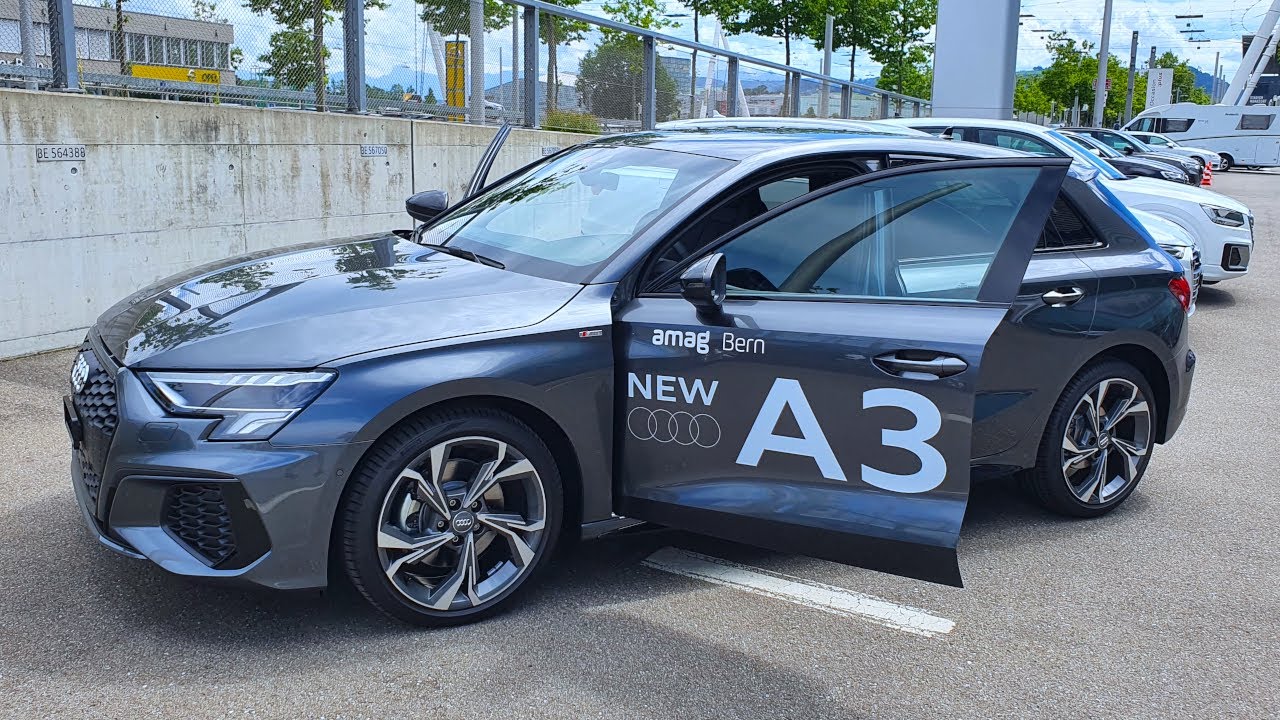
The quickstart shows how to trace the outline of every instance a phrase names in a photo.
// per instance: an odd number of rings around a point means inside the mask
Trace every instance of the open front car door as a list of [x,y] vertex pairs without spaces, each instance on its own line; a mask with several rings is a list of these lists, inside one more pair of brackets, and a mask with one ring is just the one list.
[[[780,551],[808,555],[892,573],[960,586],[957,542],[967,503],[974,401],[985,348],[1010,306],[1069,165],[1064,158],[1018,158],[921,164],[869,173],[804,195],[738,228],[653,281],[618,313],[617,508],[619,514]],[[700,287],[695,275],[718,263],[723,255],[725,294],[697,307],[686,298]]]

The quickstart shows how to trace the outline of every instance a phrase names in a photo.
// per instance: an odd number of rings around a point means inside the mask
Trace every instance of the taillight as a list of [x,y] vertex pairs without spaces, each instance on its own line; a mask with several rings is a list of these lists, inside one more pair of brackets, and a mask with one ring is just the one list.
[[1184,275],[1179,275],[1169,281],[1168,286],[1171,293],[1180,304],[1185,312],[1189,310],[1191,302],[1191,289],[1187,280]]

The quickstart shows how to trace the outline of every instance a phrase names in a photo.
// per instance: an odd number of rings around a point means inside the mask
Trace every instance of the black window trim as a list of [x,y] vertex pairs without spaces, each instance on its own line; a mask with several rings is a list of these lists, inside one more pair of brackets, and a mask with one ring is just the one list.
[[[637,294],[641,299],[679,296],[677,292],[661,291],[696,261],[751,230],[798,206],[856,185],[898,175],[924,172],[937,167],[937,163],[918,163],[865,173],[800,196],[752,219],[690,255]],[[868,304],[910,304],[976,307],[1006,307],[1007,303],[991,299],[997,294],[989,281],[995,276],[996,282],[1012,285],[1010,296],[1014,296],[1022,283],[1025,267],[1015,280],[1007,279],[1008,273],[1002,273],[1013,260],[1007,245],[1003,245],[994,258],[976,300],[933,298],[908,298],[861,296],[793,295],[737,293],[725,300],[763,300],[793,302],[834,302]],[[1044,188],[1047,170],[1057,167],[1062,169],[1064,176],[1072,161],[1069,157],[1032,156],[1027,157],[973,158],[944,161],[949,168],[958,170],[996,166],[1015,167],[1031,166],[1041,168],[1041,172],[1033,183],[1031,197]],[[1043,226],[1029,228],[1028,209],[1025,203],[1015,216],[1006,235],[1043,231]],[[1054,199],[1061,196],[1061,178]],[[1033,246],[1027,262],[1035,255]]]
[[[1095,239],[1094,243],[1070,245],[1054,248],[1041,248],[1037,247],[1033,249],[1033,256],[1039,254],[1048,254],[1062,252],[1074,252],[1101,249],[1108,246],[1103,234],[1099,232],[1096,226],[1086,213],[1082,212],[1077,203],[1072,200],[1065,191],[1060,191],[1058,198],[1062,201],[1079,217],[1082,222],[1091,232]],[[1052,214],[1051,210],[1046,222],[1051,222]]]

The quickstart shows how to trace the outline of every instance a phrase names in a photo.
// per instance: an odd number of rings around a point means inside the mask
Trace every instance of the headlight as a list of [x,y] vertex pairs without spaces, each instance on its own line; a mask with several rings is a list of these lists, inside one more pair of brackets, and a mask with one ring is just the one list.
[[1243,227],[1246,223],[1246,217],[1242,212],[1221,207],[1205,204],[1201,204],[1202,208],[1214,223],[1221,225],[1232,227]]
[[1185,173],[1171,170],[1167,171],[1161,171],[1161,176],[1168,180],[1184,183],[1187,183],[1187,177]]
[[212,440],[264,440],[285,425],[291,418],[319,395],[337,375],[331,372],[141,372],[141,376],[153,395],[173,414],[222,418],[208,437]]
[[1185,246],[1169,245],[1161,244],[1160,247],[1178,260],[1182,260],[1186,258],[1189,248]]

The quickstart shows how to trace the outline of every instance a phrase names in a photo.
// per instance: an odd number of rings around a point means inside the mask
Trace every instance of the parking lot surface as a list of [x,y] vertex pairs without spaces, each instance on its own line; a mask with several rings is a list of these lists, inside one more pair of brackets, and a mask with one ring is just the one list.
[[[970,718],[1273,718],[1280,703],[1280,441],[1279,320],[1274,301],[1280,283],[1280,174],[1235,171],[1214,176],[1215,188],[1251,205],[1259,228],[1249,276],[1203,290],[1191,333],[1199,361],[1188,418],[1171,444],[1158,448],[1142,486],[1119,511],[1086,522],[1049,516],[1003,481],[975,488],[961,538],[961,564],[967,588],[954,589],[662,530],[580,545],[562,554],[540,586],[514,611],[478,625],[435,631],[416,630],[381,617],[349,589],[288,595],[197,585],[102,549],[86,534],[71,488],[60,402],[72,356],[69,350],[0,364],[0,699],[0,716],[13,717],[608,718]],[[835,612],[830,602],[797,602],[778,586],[855,591],[939,620],[936,633],[909,632],[859,611]],[[681,548],[735,563],[735,576],[692,577],[663,570],[662,558],[697,557],[664,548]],[[755,591],[732,579],[758,576],[773,584]]]

